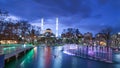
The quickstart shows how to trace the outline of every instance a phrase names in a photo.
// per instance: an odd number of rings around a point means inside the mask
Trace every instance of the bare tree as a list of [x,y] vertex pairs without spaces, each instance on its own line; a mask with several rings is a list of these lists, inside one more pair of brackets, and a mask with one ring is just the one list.
[[5,10],[1,10],[0,8],[0,20],[2,21],[6,20],[4,19],[7,18],[9,16],[9,12]]
[[103,29],[102,28],[101,33],[105,34],[105,40],[108,42],[106,43],[108,47],[109,44],[110,46],[110,39],[112,31],[112,27],[107,27]]

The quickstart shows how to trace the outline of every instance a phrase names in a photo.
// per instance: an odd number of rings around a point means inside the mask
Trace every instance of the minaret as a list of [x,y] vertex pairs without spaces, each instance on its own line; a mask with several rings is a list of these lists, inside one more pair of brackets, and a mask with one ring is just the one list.
[[44,28],[43,27],[44,19],[42,17],[41,22],[41,32],[43,35]]
[[56,18],[56,37],[58,37],[58,18]]

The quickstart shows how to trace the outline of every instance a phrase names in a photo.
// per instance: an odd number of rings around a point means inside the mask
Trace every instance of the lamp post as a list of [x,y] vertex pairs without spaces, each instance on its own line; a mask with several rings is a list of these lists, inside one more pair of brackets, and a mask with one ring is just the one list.
[[118,32],[118,35],[120,35],[120,32]]
[[19,43],[21,43],[22,39],[22,35],[19,35]]
[[23,42],[24,44],[24,37],[22,37]]

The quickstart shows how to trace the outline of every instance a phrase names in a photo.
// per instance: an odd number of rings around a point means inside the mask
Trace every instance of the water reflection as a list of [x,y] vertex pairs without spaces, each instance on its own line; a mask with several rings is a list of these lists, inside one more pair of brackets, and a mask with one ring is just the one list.
[[53,68],[61,68],[62,61],[61,63],[62,57],[62,53],[60,52],[61,48],[62,47],[57,47],[59,48],[54,48],[54,51],[53,52],[56,57],[54,57],[54,59]]
[[51,51],[50,47],[46,47],[45,50],[45,54],[44,52],[45,55],[45,59],[44,57],[45,61],[45,68],[49,68],[51,64]]
[[64,52],[60,50],[62,50],[62,46],[51,47],[49,46],[40,46],[36,47],[27,53],[17,60],[12,61],[6,64],[5,67],[6,68],[120,68],[120,64],[110,64],[102,62],[94,61],[78,57],[68,55],[63,53]]

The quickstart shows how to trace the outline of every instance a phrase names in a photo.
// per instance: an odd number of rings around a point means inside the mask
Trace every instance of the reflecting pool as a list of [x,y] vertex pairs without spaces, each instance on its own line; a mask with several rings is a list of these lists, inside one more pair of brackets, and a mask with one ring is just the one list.
[[116,63],[108,63],[96,61],[87,59],[74,56],[73,56],[63,53],[62,48],[62,46],[39,46],[37,47],[36,47],[28,52],[17,60],[14,60],[6,64],[5,63],[5,68],[120,68],[120,54],[115,54],[113,57],[114,60],[118,62]]

